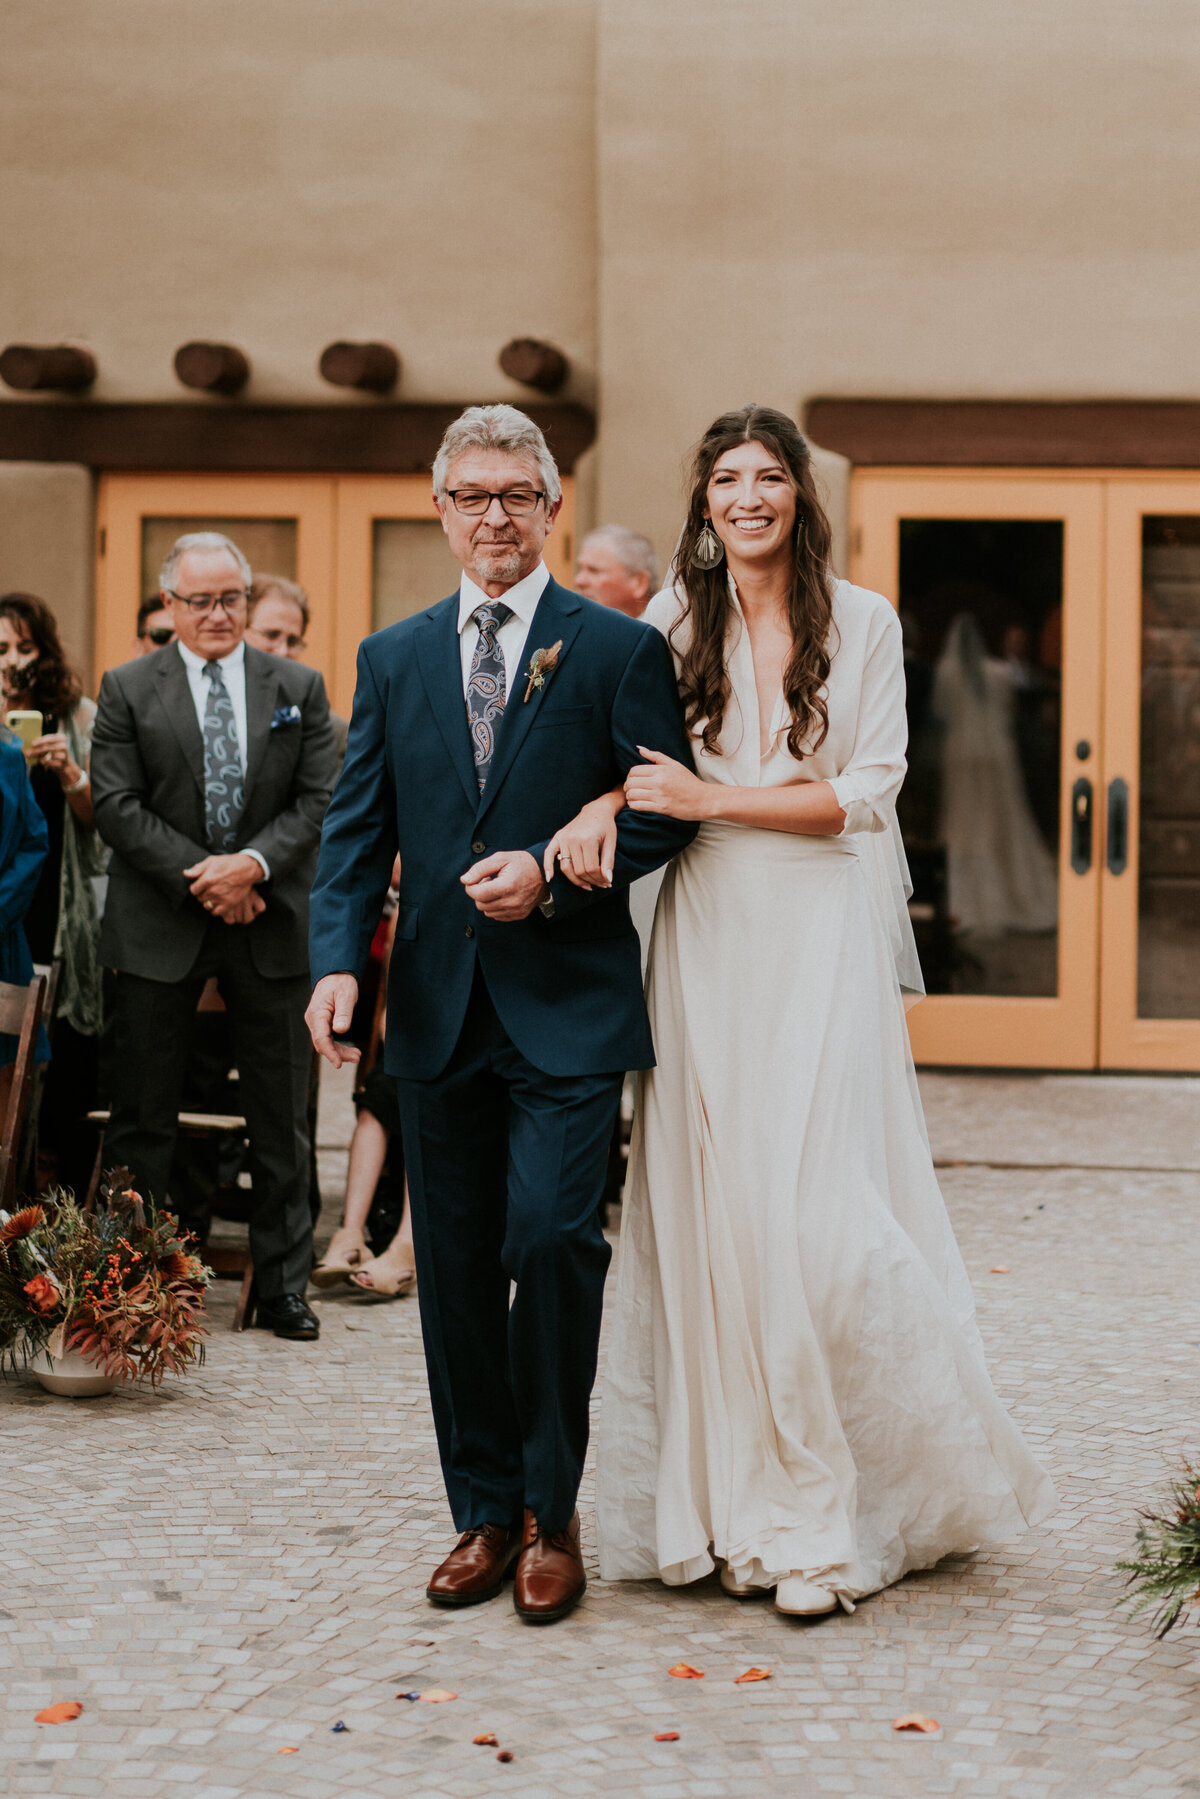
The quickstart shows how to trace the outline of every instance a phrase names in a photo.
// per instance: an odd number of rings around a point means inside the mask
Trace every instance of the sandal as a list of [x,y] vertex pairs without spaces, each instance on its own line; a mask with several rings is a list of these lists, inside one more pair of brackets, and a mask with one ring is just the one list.
[[362,1232],[342,1226],[334,1234],[321,1260],[311,1272],[310,1279],[313,1285],[319,1288],[333,1287],[348,1279],[356,1269],[363,1265],[367,1257],[366,1243]]
[[411,1263],[389,1263],[385,1257],[371,1259],[349,1275],[350,1286],[369,1301],[385,1301],[404,1296],[416,1287],[416,1269]]

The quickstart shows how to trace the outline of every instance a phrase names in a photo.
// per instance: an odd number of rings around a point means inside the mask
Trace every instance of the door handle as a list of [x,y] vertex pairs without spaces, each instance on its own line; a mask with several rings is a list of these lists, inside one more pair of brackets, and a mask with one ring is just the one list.
[[1073,784],[1071,796],[1071,865],[1074,872],[1081,875],[1089,872],[1092,864],[1093,816],[1093,785],[1087,777],[1080,777]]
[[1108,871],[1114,875],[1119,875],[1126,871],[1128,855],[1129,788],[1124,779],[1116,778],[1109,783],[1107,794],[1106,860]]

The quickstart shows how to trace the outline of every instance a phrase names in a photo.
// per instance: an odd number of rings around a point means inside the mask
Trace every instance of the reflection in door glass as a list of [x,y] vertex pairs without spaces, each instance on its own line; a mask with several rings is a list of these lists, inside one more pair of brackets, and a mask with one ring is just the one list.
[[911,912],[929,993],[1052,997],[1057,990],[1063,531],[1061,521],[907,519],[900,523],[899,611],[903,627],[910,739],[909,770],[898,808],[914,884]]
[[1143,563],[1139,860],[1138,1013],[1143,1018],[1200,1018],[1200,517],[1145,517],[1142,541]]

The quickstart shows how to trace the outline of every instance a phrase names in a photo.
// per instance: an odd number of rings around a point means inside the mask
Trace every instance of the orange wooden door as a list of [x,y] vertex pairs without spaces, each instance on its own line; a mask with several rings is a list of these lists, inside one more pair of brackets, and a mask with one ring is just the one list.
[[305,659],[331,679],[335,633],[334,480],[323,475],[109,474],[101,477],[98,516],[100,530],[96,601],[96,678],[136,654],[136,614],[141,599],[157,589],[159,568],[175,538],[191,531],[218,530],[239,543],[256,574],[282,574],[302,583],[312,607]]
[[901,798],[901,821],[914,879],[913,914],[929,997],[909,1014],[913,1053],[922,1064],[1088,1068],[1096,1063],[1100,836],[1098,825],[1104,577],[1104,483],[1099,479],[1021,472],[872,470],[854,476],[851,578],[897,603],[904,626],[910,726],[909,774]]
[[1100,1056],[1106,1068],[1200,1071],[1200,480],[1194,475],[1114,478],[1109,485],[1107,512],[1107,597],[1104,790],[1105,847],[1102,889]]

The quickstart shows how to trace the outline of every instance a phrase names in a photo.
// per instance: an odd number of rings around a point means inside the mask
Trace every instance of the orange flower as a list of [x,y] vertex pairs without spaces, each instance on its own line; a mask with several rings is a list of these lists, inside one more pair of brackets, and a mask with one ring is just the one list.
[[25,1284],[24,1289],[34,1310],[40,1315],[47,1315],[55,1311],[61,1302],[61,1293],[53,1281],[44,1274],[38,1274]]

